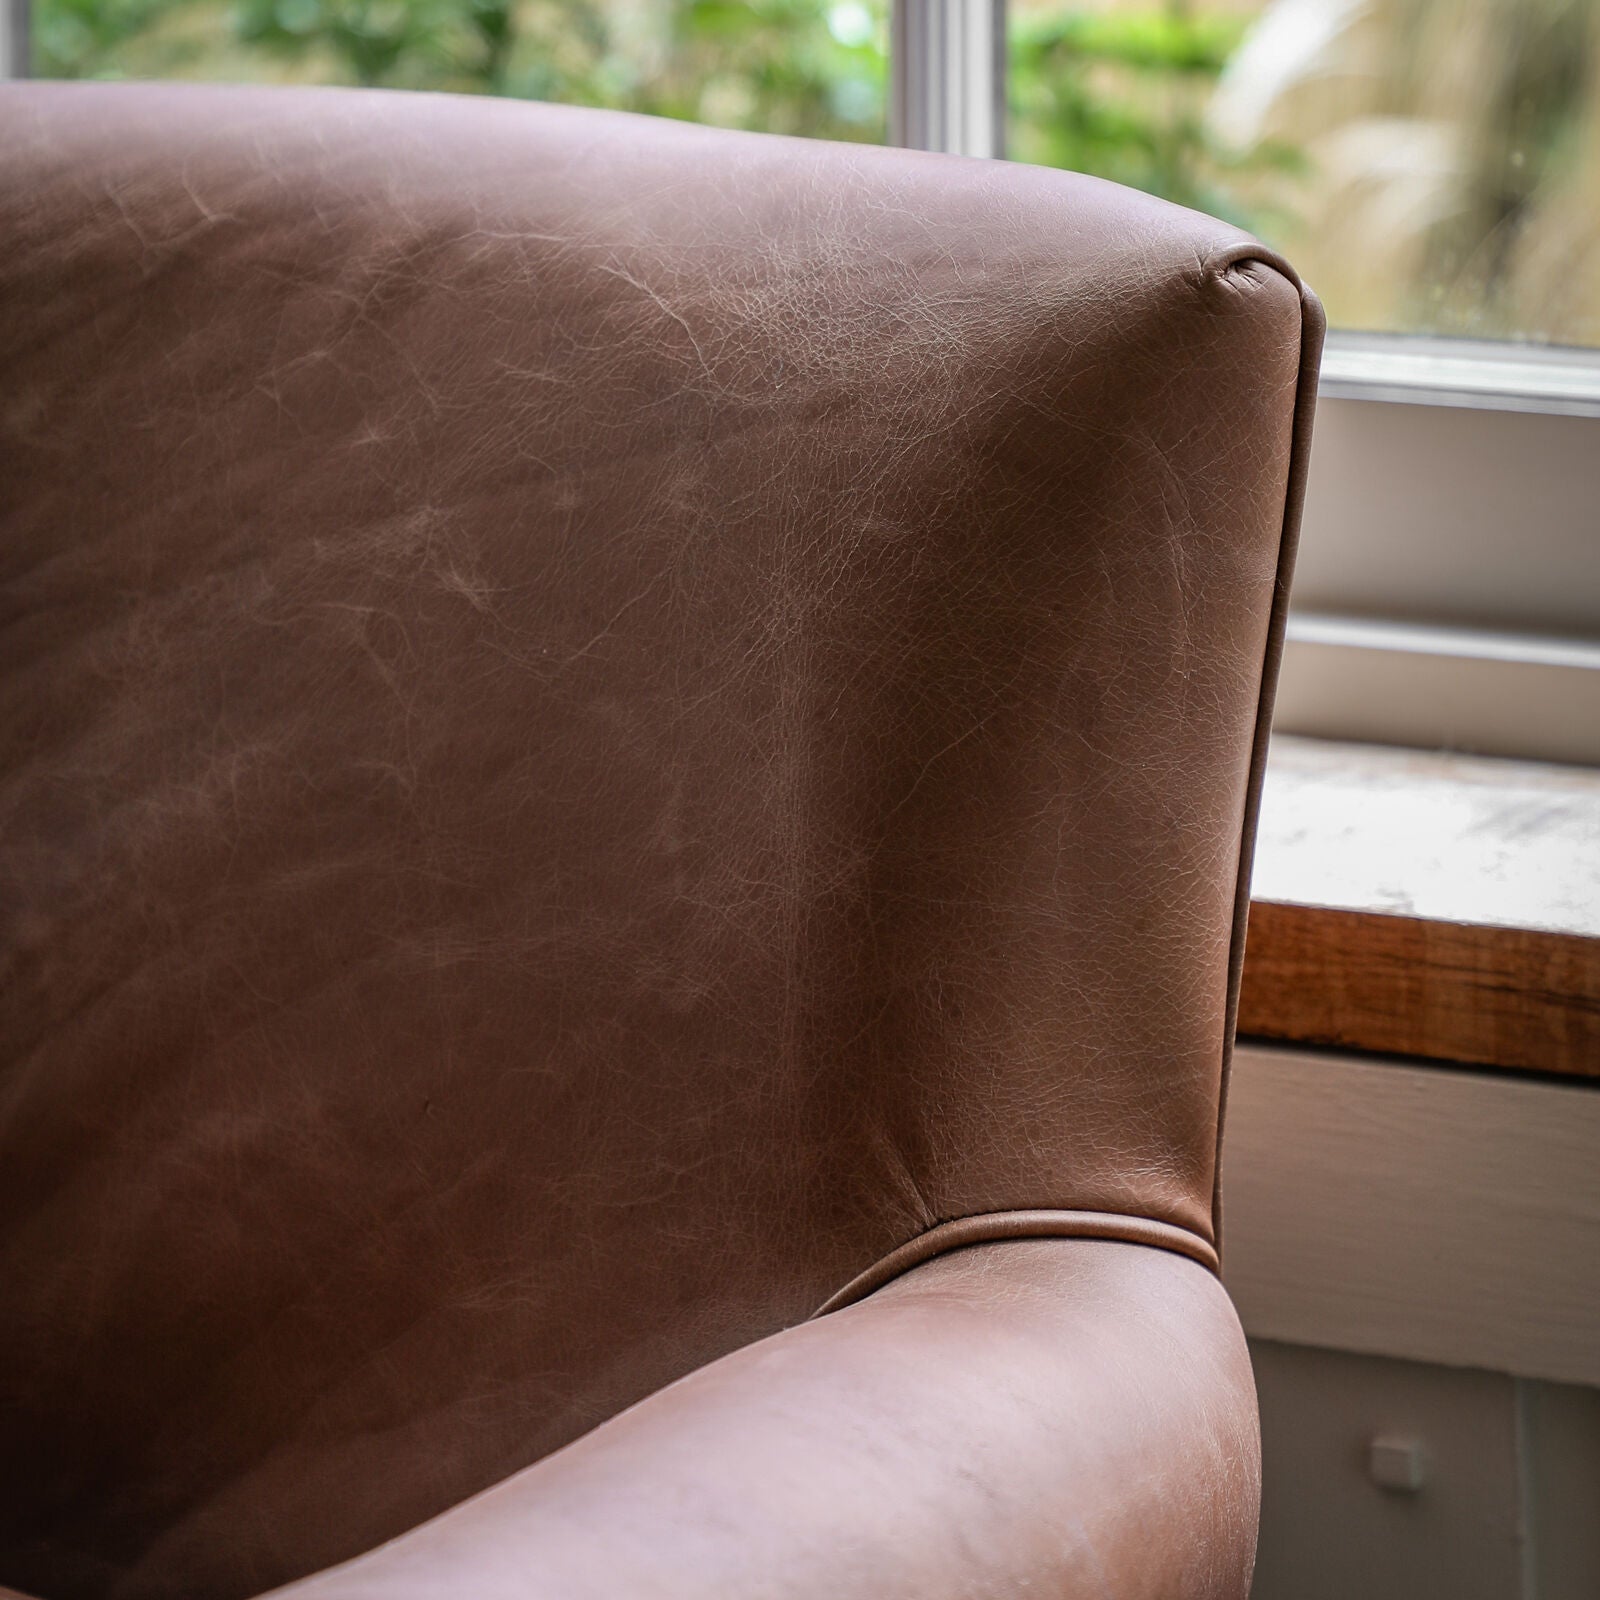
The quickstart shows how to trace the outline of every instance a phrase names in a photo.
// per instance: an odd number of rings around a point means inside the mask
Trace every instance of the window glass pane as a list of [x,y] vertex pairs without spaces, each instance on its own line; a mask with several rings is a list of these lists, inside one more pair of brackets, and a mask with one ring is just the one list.
[[1600,0],[1010,0],[1010,155],[1099,174],[1238,221],[1285,251],[1326,300],[1332,322],[1345,327],[1600,346]]
[[735,127],[880,142],[885,130],[887,0],[456,0],[31,0],[31,71],[39,77],[166,78],[371,85],[490,93],[635,110]]

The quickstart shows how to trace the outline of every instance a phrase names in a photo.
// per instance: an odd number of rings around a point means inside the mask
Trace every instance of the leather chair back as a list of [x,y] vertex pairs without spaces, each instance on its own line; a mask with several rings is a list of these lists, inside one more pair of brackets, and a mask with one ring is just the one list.
[[240,1595],[365,1549],[555,1448],[675,1377],[957,1243],[1036,1232],[1142,1239],[1215,1263],[1218,1118],[1240,962],[1248,855],[1320,319],[1285,266],[1237,230],[1086,178],[1001,164],[765,138],[536,105],[334,92],[29,85],[0,102],[0,594],[0,1279],[0,1539],[14,1580],[64,1596],[105,1592]]

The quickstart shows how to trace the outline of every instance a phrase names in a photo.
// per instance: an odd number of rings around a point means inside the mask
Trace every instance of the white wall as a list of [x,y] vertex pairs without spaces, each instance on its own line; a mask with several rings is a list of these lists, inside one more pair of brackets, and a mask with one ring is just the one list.
[[[1600,1600],[1600,1089],[1316,1052],[1243,1047],[1230,1096],[1224,1179],[1224,1273],[1251,1338],[1262,1408],[1265,1481],[1258,1600]],[[1417,1446],[1422,1480],[1414,1491],[1381,1487],[1371,1475],[1370,1446],[1378,1437]]]

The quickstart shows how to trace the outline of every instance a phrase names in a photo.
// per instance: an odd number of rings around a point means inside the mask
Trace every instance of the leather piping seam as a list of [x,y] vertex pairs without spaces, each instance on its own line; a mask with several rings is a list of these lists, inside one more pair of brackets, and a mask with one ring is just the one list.
[[1230,944],[1218,1094],[1217,1127],[1213,1158],[1211,1229],[1220,1261],[1222,1222],[1222,1144],[1246,943],[1255,839],[1277,681],[1281,669],[1290,589],[1297,553],[1326,320],[1320,301],[1283,257],[1253,241],[1215,251],[1201,263],[1203,280],[1254,261],[1279,274],[1299,293],[1301,312],[1299,365],[1272,610],[1263,655],[1263,668],[1249,763]]
[[811,1314],[817,1318],[861,1300],[913,1268],[951,1251],[982,1243],[1051,1238],[1093,1239],[1153,1246],[1186,1256],[1215,1273],[1218,1269],[1218,1255],[1210,1244],[1184,1227],[1143,1217],[1092,1211],[1041,1209],[994,1212],[964,1217],[941,1223],[896,1248],[851,1280]]

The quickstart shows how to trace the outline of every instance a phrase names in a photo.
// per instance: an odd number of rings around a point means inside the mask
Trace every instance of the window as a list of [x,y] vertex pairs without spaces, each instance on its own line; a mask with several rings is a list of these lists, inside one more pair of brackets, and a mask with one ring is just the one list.
[[1284,250],[1325,298],[1332,322],[1278,722],[1290,730],[1600,764],[1600,0],[744,0],[6,0],[12,68],[59,76],[164,76],[378,84],[511,94],[619,107],[734,126],[1022,159],[1097,173],[1236,220]]
[[1600,347],[1600,7],[1591,0],[1013,0],[1010,19],[1010,152],[1024,159],[1094,171],[1235,220],[1285,249],[1323,296],[1335,327]]

